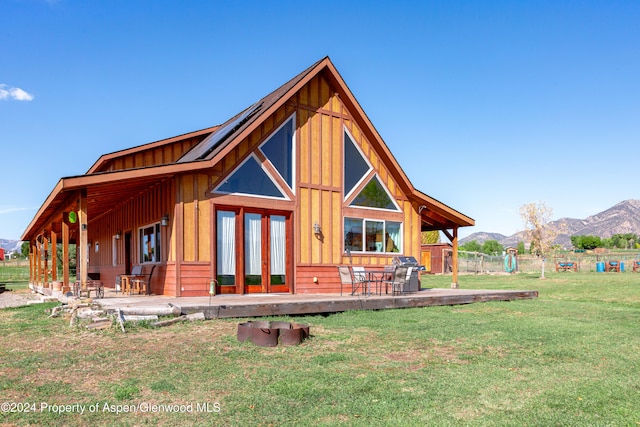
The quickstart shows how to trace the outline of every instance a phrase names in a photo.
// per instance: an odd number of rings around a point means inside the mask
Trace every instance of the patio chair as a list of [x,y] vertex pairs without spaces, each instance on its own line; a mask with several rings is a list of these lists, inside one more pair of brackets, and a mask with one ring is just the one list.
[[389,293],[387,292],[390,285],[392,292],[393,295],[401,294],[403,293],[404,285],[407,281],[409,276],[407,275],[409,268],[404,266],[397,266],[390,279],[385,280],[383,283],[385,284],[385,293]]
[[370,294],[370,289],[371,288],[367,289],[370,284],[367,274],[364,267],[360,266],[352,267],[353,275],[354,280],[360,285],[362,285],[363,293],[367,293]]
[[150,283],[152,275],[156,266],[152,265],[148,273],[141,272],[139,275],[131,280],[133,284],[133,291],[139,294],[149,294],[150,288]]
[[362,286],[365,282],[357,278],[356,277],[348,266],[338,266],[339,273],[341,282],[341,296],[343,293],[343,286],[347,285],[351,286],[351,295],[355,294],[360,286]]

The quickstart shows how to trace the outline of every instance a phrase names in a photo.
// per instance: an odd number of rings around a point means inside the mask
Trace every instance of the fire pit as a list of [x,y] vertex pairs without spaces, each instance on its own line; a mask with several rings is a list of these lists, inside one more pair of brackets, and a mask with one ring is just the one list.
[[279,341],[281,345],[298,345],[309,336],[309,326],[307,325],[288,322],[272,321],[274,322],[262,321],[251,321],[238,324],[237,337],[238,341],[243,342],[250,339],[255,345],[267,347],[276,347]]

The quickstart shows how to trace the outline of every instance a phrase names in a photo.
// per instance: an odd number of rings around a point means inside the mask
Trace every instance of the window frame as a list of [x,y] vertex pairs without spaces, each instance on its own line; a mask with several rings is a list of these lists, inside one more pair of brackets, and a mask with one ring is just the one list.
[[[372,255],[370,254],[388,255],[392,254],[397,255],[403,254],[404,241],[403,236],[403,231],[404,225],[403,221],[399,221],[387,219],[371,218],[364,218],[345,216],[344,215],[342,223],[343,227],[342,240],[343,249],[346,253],[347,248],[351,253],[365,254]],[[369,250],[366,249],[366,238],[367,222],[383,223],[382,237],[387,234],[387,224],[390,223],[399,224],[399,229],[398,233],[399,239],[398,245],[394,240],[394,246],[397,246],[399,252],[391,252],[387,251],[387,245],[384,236],[382,241],[383,245],[383,251]],[[347,234],[345,226],[345,220],[356,221],[360,221],[362,233],[361,236],[361,244],[362,246],[360,250],[354,250],[352,245],[348,248],[346,242],[346,238]]]
[[[291,200],[278,182],[265,167],[263,163],[255,152],[251,152],[236,168],[234,168],[230,173],[220,180],[220,181],[210,192],[211,194],[224,195],[230,195],[251,197],[275,200]],[[257,194],[253,193],[237,192],[221,191],[220,188],[226,183],[228,178],[232,177],[236,173],[250,160],[255,161],[262,170],[266,176],[281,194],[281,197],[276,196]],[[285,185],[287,185],[285,181]]]
[[[274,130],[269,135],[258,147],[260,152],[277,172],[282,180],[295,195],[296,181],[296,136],[297,131],[296,124],[296,114],[295,112],[286,119]],[[269,143],[272,138],[284,127],[289,124],[291,125],[292,135],[291,146],[289,147],[291,151],[291,186],[287,181],[286,177],[284,177],[263,149],[264,146]]]
[[344,193],[346,189],[345,176],[343,178],[342,187],[343,185],[343,200],[345,201],[351,198],[354,192],[359,188],[369,175],[373,169],[373,168],[369,160],[362,150],[358,143],[356,141],[352,134],[345,125],[343,128],[343,142],[342,146],[343,154],[343,176],[344,172],[344,169],[347,165],[347,161],[344,148],[346,141],[344,136],[346,135],[350,138],[350,143],[354,146],[368,167],[367,171],[366,171],[347,193]]
[[[138,243],[139,247],[138,254],[139,264],[156,264],[161,262],[162,250],[162,228],[160,222],[149,223],[145,225],[138,228]],[[154,238],[154,247],[153,256],[151,260],[144,260],[144,252],[145,246],[143,243],[144,230],[151,229],[149,228],[153,228]]]

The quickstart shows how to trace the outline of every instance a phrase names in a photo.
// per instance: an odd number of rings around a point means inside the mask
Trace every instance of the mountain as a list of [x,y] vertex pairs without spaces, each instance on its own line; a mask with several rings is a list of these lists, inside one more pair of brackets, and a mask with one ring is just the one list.
[[22,242],[20,241],[12,240],[0,239],[0,248],[3,248],[5,251],[5,253],[17,252],[20,253],[21,249]]
[[[615,234],[621,234],[632,233],[640,235],[640,200],[631,200],[623,201],[604,211],[584,219],[564,218],[551,222],[547,225],[561,231],[554,242],[564,247],[571,247],[570,237],[577,235],[591,235],[608,238]],[[510,236],[504,236],[498,233],[476,232],[460,240],[460,244],[475,240],[481,244],[488,240],[497,240],[502,246],[516,246],[518,242],[526,240],[524,232],[519,232]]]

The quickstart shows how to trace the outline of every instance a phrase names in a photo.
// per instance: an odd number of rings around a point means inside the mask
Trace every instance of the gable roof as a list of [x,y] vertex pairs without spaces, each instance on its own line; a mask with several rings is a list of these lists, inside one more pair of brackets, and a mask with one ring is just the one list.
[[[374,147],[382,162],[386,164],[401,188],[411,201],[428,209],[421,209],[423,231],[474,225],[473,219],[415,189],[333,64],[326,56],[260,100],[220,125],[175,137],[101,156],[85,175],[62,178],[40,208],[22,236],[22,240],[29,240],[56,215],[61,215],[61,210],[73,192],[83,189],[87,191],[88,204],[87,208],[90,218],[108,207],[123,201],[135,191],[141,191],[155,180],[168,178],[179,173],[202,170],[212,167],[221,160],[239,143],[259,126],[279,108],[315,77],[321,74],[329,81],[339,95],[340,99]],[[174,163],[141,168],[106,172],[99,172],[103,164],[120,156],[132,154],[194,136],[202,136],[204,138]],[[99,201],[100,197],[114,197],[108,204]],[[125,186],[128,192],[120,191]]]

